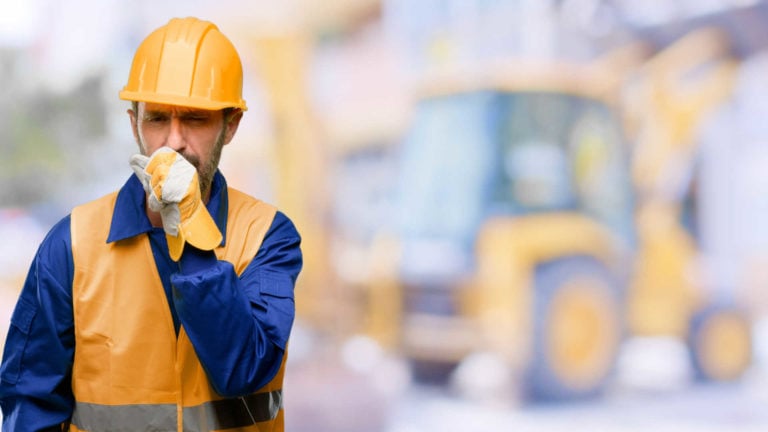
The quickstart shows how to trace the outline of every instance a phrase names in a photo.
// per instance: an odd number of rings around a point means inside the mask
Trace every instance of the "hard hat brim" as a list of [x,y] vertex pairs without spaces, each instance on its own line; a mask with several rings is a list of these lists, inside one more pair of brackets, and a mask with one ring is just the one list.
[[187,96],[171,95],[154,93],[136,92],[126,90],[122,90],[119,94],[120,99],[129,101],[144,102],[179,106],[209,110],[219,110],[227,108],[237,108],[243,111],[248,110],[244,100],[240,100],[239,103],[225,102],[219,102],[201,98],[196,98]]

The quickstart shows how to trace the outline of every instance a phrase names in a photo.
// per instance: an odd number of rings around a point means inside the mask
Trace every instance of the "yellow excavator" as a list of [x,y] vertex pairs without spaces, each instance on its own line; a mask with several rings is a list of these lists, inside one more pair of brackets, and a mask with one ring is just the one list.
[[697,251],[695,241],[684,227],[690,187],[684,181],[695,165],[695,133],[705,115],[728,96],[736,64],[728,55],[726,37],[715,30],[705,29],[687,35],[643,62],[639,70],[631,67],[639,52],[586,65],[521,64],[473,79],[432,79],[420,94],[409,131],[400,148],[399,228],[374,243],[374,255],[381,264],[377,277],[371,280],[371,312],[380,340],[392,342],[411,362],[415,376],[428,379],[458,365],[472,353],[493,352],[518,374],[521,393],[531,400],[571,399],[598,394],[611,376],[622,341],[629,336],[669,336],[688,342],[696,375],[708,379],[737,379],[749,366],[751,358],[750,322],[735,300],[727,304],[712,304],[696,275]]

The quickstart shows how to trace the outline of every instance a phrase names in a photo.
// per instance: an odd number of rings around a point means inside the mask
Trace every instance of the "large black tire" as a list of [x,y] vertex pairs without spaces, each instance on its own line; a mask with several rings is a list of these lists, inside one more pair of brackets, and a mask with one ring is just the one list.
[[698,381],[733,381],[739,379],[751,365],[753,352],[751,323],[746,312],[736,307],[725,305],[711,305],[695,313],[691,320],[688,337],[688,345],[694,376]]
[[538,267],[535,273],[533,323],[533,354],[525,376],[524,393],[531,402],[571,400],[591,397],[600,393],[613,370],[623,332],[621,295],[617,278],[603,265],[594,259],[586,257],[571,257],[550,262]]

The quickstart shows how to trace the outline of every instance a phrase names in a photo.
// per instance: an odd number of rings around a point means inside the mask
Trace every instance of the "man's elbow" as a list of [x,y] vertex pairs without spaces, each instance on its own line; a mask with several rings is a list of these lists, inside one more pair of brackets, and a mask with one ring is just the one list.
[[240,373],[233,373],[217,381],[211,380],[211,384],[215,391],[221,396],[230,398],[244,396],[255,393],[274,379],[281,367],[284,353],[281,349],[275,349],[268,358],[261,358],[256,361],[252,368],[245,369]]

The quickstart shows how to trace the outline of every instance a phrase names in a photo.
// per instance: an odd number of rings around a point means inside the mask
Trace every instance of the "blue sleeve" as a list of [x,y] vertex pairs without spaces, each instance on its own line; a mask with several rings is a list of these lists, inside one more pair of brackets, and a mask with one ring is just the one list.
[[11,318],[11,323],[6,340],[0,372],[0,403],[3,415],[3,431],[26,431],[61,430],[60,425],[71,417],[74,401],[71,389],[71,373],[74,351],[74,329],[71,298],[73,274],[69,215],[54,226],[41,244],[33,260],[26,280]]
[[278,211],[256,256],[238,278],[231,263],[215,260],[212,252],[192,251],[185,250],[180,262],[181,271],[171,276],[174,293],[174,303],[179,317],[215,389],[224,396],[239,396],[251,393],[269,382],[279,370],[295,315],[294,286],[302,265],[299,234],[291,221]]

